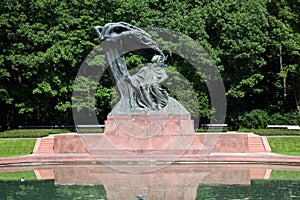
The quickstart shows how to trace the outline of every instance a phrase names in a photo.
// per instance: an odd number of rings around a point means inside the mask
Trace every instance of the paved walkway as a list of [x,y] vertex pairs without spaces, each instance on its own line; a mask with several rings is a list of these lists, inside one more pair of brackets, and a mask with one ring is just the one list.
[[105,163],[109,162],[118,164],[119,163],[128,164],[135,163],[160,163],[164,162],[173,163],[252,163],[275,164],[279,164],[300,165],[300,156],[288,156],[271,153],[212,153],[205,155],[201,154],[187,155],[161,155],[139,154],[115,155],[91,155],[87,153],[83,153],[77,154],[69,153],[67,154],[36,154],[25,156],[4,158],[0,158],[0,165],[28,165],[51,164],[62,164],[66,163],[70,164],[91,163]]

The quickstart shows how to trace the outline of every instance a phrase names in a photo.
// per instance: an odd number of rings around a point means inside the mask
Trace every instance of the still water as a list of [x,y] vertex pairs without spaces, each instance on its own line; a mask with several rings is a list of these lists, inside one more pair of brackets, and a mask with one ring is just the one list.
[[[5,166],[0,168],[0,199],[10,200],[17,199],[85,199],[134,200],[138,199],[157,200],[177,200],[194,199],[199,200],[214,199],[218,200],[229,199],[244,199],[260,199],[281,200],[300,199],[300,172],[299,167],[295,166],[265,165],[222,165],[212,164],[206,165],[202,164],[186,165],[171,165],[155,171],[146,173],[133,173],[123,172],[104,165],[90,164],[83,165],[52,165],[30,166]],[[145,166],[137,165],[129,165],[133,170]],[[21,181],[22,177],[26,181]]]

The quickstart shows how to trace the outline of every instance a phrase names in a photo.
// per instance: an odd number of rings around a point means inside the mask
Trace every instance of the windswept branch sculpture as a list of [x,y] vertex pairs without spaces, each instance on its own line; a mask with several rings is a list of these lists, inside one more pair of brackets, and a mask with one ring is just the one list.
[[[114,108],[112,112],[113,114],[136,113],[147,111],[159,111],[165,108],[170,102],[170,100],[183,110],[187,112],[177,101],[169,97],[167,91],[162,87],[162,83],[168,79],[168,76],[163,68],[164,66],[164,55],[157,43],[153,40],[151,36],[143,30],[125,22],[119,22],[115,23],[109,23],[104,26],[96,26],[95,30],[101,41],[101,44],[104,50],[112,78],[116,86],[117,91],[120,96],[120,100]],[[131,75],[128,71],[125,60],[124,53],[133,52],[143,57],[152,62],[151,66],[144,66],[135,74]],[[182,110],[178,111],[182,114]]]

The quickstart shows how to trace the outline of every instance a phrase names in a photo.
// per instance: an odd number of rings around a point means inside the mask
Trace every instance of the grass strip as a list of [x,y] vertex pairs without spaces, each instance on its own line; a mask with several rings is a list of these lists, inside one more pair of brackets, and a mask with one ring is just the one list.
[[37,180],[36,176],[34,172],[35,171],[15,171],[13,172],[0,172],[0,180],[19,181],[17,180],[20,180],[21,178],[25,178],[25,180]]
[[272,170],[270,178],[272,180],[295,180],[300,181],[300,171],[295,171],[279,170]]
[[32,153],[36,140],[37,139],[31,139],[21,138],[23,139],[17,138],[19,139],[0,139],[0,157],[8,157],[19,156],[28,155]]
[[295,156],[300,156],[300,137],[268,137],[268,141],[271,148],[272,152],[280,154],[290,155]]

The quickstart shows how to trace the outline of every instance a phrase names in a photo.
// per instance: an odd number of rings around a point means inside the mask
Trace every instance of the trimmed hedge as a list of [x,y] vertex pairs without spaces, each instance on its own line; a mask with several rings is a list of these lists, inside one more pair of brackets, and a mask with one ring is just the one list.
[[0,138],[35,138],[49,136],[47,135],[53,134],[70,133],[70,131],[62,129],[24,129],[20,130],[10,130],[2,132],[0,132]]
[[94,128],[94,129],[89,128],[86,128],[82,129],[77,129],[77,133],[103,133],[104,131],[104,129],[102,128],[96,128],[98,129]]
[[212,128],[211,129],[205,128],[201,128],[195,129],[195,132],[199,133],[214,132],[215,130],[219,130],[215,132],[220,132],[221,129],[221,132],[227,132],[228,130],[228,128],[223,127],[225,128],[220,128],[216,129]]
[[265,136],[300,136],[300,130],[294,130],[278,129],[240,129],[239,132],[253,132],[258,135]]

